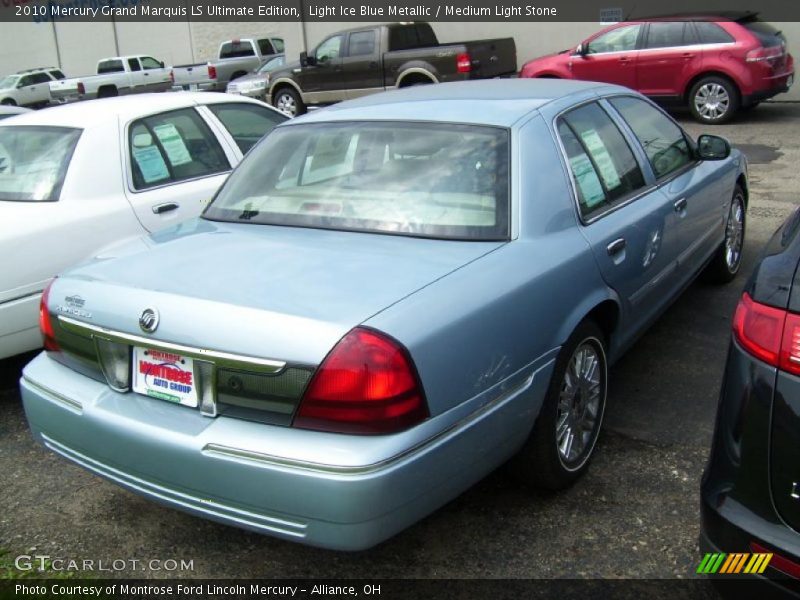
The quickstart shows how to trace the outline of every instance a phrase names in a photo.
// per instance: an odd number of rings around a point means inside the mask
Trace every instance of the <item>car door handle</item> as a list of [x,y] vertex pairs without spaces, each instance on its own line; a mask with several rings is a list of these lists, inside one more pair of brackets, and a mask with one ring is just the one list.
[[612,256],[617,254],[623,250],[626,246],[626,240],[623,238],[619,238],[607,245],[607,250],[608,254]]
[[695,54],[691,53],[684,53],[683,52],[682,57],[686,59],[690,59],[695,57]]
[[153,206],[152,210],[154,214],[161,214],[175,210],[179,208],[179,204],[172,202],[168,202],[170,203],[165,203]]
[[627,57],[620,57],[619,60],[620,63],[627,63],[631,60]]
[[681,212],[685,210],[687,206],[687,202],[686,198],[682,198],[674,202],[674,210],[677,212]]

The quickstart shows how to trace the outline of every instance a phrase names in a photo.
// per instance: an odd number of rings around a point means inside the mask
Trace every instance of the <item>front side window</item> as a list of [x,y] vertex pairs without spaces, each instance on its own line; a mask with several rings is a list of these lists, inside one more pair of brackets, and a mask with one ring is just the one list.
[[51,80],[50,76],[46,73],[42,72],[43,73],[36,73],[31,76],[32,83],[34,84],[47,83]]
[[0,127],[0,200],[15,201],[58,201],[68,166],[81,133],[80,129],[38,126]]
[[194,109],[181,109],[144,118],[132,123],[129,129],[129,147],[130,163],[134,188],[140,190],[175,182],[212,175],[230,170],[230,165],[217,139]]
[[20,79],[20,77],[16,75],[12,75],[4,78],[0,81],[0,89],[14,89],[17,85],[17,83]]
[[686,22],[655,22],[650,24],[647,39],[646,48],[651,49],[660,48],[677,47],[687,45],[693,43],[692,34],[691,30]]
[[491,240],[507,239],[509,228],[509,132],[505,129],[482,126],[431,123],[419,124],[387,122],[344,122],[287,126],[276,129],[251,151],[225,184],[204,214],[206,218],[217,220],[395,234],[448,239]]
[[29,75],[25,76],[23,76],[19,81],[17,87],[21,88],[33,85],[34,83],[33,77]]
[[283,53],[285,48],[284,44],[284,40],[280,38],[273,38],[272,43],[274,47],[276,53]]
[[343,36],[338,35],[329,38],[320,44],[316,51],[315,56],[318,63],[322,63],[339,58],[341,51]]
[[586,219],[620,202],[646,185],[643,174],[623,135],[605,111],[594,102],[571,111],[559,120],[558,131],[564,146],[572,175],[576,185],[581,215]]
[[369,31],[350,33],[348,56],[355,56],[372,55],[375,50],[375,33],[374,29]]
[[223,104],[211,104],[207,106],[230,133],[243,154],[248,152],[252,146],[276,126],[288,119],[286,115],[259,105],[240,103],[227,103]]
[[656,178],[664,177],[693,162],[693,152],[681,129],[670,119],[658,110],[644,101],[634,97],[620,97],[611,99],[611,103],[620,113],[631,128],[644,149],[652,167]]
[[630,51],[635,50],[637,41],[641,27],[640,23],[616,28],[606,32],[589,42],[587,49],[587,54]]

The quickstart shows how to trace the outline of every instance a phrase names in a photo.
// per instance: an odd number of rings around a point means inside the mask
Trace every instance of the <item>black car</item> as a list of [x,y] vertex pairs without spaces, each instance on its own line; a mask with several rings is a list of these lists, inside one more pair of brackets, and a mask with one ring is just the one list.
[[[763,580],[765,592],[794,595],[800,592],[800,324],[800,209],[797,209],[776,232],[765,248],[739,302],[735,315],[710,456],[701,484],[701,553],[725,554],[721,557],[704,557],[698,572],[714,573],[731,586],[745,578]],[[760,561],[762,568],[753,568],[760,560],[755,554],[773,555]],[[733,554],[748,554],[740,559]]]

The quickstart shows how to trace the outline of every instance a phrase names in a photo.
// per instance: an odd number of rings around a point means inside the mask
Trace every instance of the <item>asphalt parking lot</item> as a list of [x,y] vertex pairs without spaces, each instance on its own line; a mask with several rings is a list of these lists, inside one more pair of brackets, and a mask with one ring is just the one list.
[[[554,495],[525,490],[500,470],[418,524],[370,551],[348,554],[313,549],[212,523],[155,505],[98,478],[36,446],[28,433],[16,381],[27,357],[0,362],[0,547],[11,555],[38,554],[77,559],[193,560],[193,571],[177,572],[123,570],[119,576],[253,577],[584,578],[691,578],[698,564],[699,482],[711,437],[719,387],[729,336],[730,320],[742,287],[762,246],[800,198],[800,104],[768,103],[711,132],[727,136],[750,157],[751,190],[742,275],[724,288],[697,281],[613,369],[605,426],[590,473],[571,489]],[[702,130],[685,115],[677,116],[695,136]]]

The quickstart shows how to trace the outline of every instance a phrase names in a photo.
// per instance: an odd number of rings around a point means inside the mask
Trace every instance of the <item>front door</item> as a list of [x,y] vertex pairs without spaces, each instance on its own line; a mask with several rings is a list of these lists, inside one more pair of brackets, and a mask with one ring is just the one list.
[[339,101],[345,99],[344,95],[345,83],[343,76],[342,57],[345,46],[345,35],[338,34],[325,39],[313,52],[314,64],[303,67],[301,73],[297,75],[298,82],[306,97],[306,101],[310,103],[323,103]]

